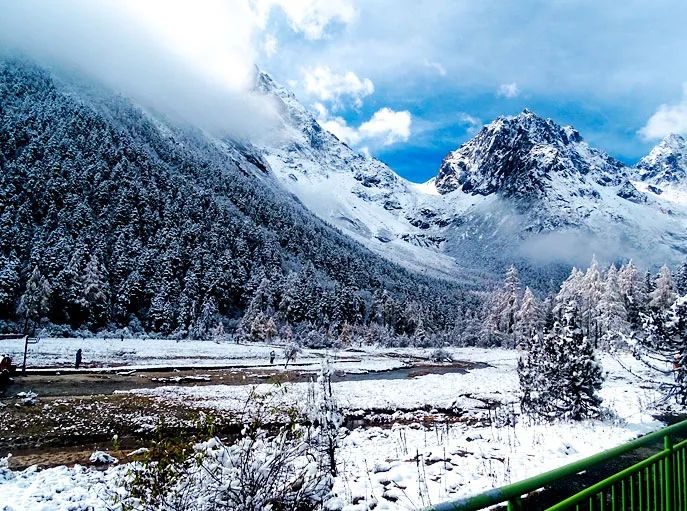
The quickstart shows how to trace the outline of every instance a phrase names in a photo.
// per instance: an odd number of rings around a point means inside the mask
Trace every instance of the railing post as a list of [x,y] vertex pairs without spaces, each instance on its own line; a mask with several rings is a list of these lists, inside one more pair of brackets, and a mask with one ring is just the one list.
[[508,501],[507,511],[522,511],[522,502],[521,497],[517,497]]
[[669,434],[664,437],[664,450],[667,451],[667,455],[664,460],[665,464],[665,475],[664,479],[665,497],[665,511],[674,511],[673,488],[674,488],[673,465],[673,444]]

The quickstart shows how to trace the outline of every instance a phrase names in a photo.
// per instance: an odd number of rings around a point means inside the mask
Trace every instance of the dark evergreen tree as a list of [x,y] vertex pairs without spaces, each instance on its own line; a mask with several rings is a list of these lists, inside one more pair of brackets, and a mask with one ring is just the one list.
[[674,277],[674,281],[678,294],[682,296],[683,295],[687,294],[687,260],[680,265],[675,273]]
[[36,328],[43,320],[44,316],[48,309],[50,297],[52,291],[48,282],[36,265],[27,282],[25,291],[21,297],[17,309],[17,314],[23,321],[23,332],[28,335],[33,332]]
[[518,372],[522,393],[521,404],[523,412],[537,419],[548,421],[559,419],[579,420],[600,415],[601,400],[597,393],[604,380],[602,369],[595,357],[593,347],[577,324],[577,312],[573,303],[565,309],[561,323],[557,323],[552,332],[541,335],[537,334],[531,341],[529,351],[521,356],[518,365]]
[[647,315],[643,316],[644,324],[639,351],[640,356],[649,366],[654,367],[657,371],[665,373],[668,366],[673,376],[673,382],[667,382],[660,384],[666,400],[673,399],[680,405],[687,405],[687,295],[680,297],[667,309],[654,309]]

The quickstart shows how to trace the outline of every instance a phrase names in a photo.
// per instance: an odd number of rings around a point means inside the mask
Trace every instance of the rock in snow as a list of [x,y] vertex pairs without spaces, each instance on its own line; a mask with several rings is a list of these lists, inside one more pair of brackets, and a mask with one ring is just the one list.
[[103,451],[96,451],[91,454],[89,460],[90,462],[97,465],[110,465],[118,463],[118,459],[107,453]]

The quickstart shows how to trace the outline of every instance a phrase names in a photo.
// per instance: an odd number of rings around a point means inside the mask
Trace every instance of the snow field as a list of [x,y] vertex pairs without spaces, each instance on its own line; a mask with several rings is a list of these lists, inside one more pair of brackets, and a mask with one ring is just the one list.
[[[376,409],[401,410],[451,408],[460,412],[462,417],[482,420],[425,426],[418,423],[394,424],[387,428],[373,427],[342,430],[338,454],[339,474],[334,483],[334,495],[327,503],[327,510],[360,511],[369,509],[406,510],[473,494],[529,477],[593,454],[658,428],[663,425],[646,412],[659,395],[655,387],[642,381],[648,376],[657,379],[662,375],[652,374],[629,354],[600,356],[607,377],[601,394],[610,413],[602,420],[534,425],[517,416],[518,384],[516,369],[518,353],[513,350],[450,349],[456,360],[487,362],[489,366],[470,370],[465,374],[430,374],[413,378],[337,382],[333,384],[335,398],[342,407],[367,417]],[[0,474],[0,502],[9,503],[7,510],[34,509],[41,511],[107,509],[102,496],[117,490],[117,479],[127,465],[119,465],[102,472],[82,467],[60,467],[39,471],[34,468],[15,473],[5,469]],[[241,408],[253,386],[171,386],[130,391],[166,401],[177,401],[204,409],[232,410]],[[273,398],[292,405],[302,403],[308,383],[288,383]],[[388,357],[393,352],[394,360],[428,354],[424,349],[388,350],[368,348],[363,358]],[[493,400],[506,405],[487,410],[487,403]],[[257,392],[270,392],[270,385],[258,385]]]
[[[76,350],[82,349],[83,357],[82,368],[106,368],[115,367],[122,370],[155,367],[197,368],[222,366],[231,367],[246,367],[269,366],[270,353],[273,349],[276,355],[274,368],[278,369],[285,364],[283,345],[255,343],[247,344],[237,344],[229,341],[218,343],[207,341],[156,339],[118,338],[41,338],[37,344],[28,345],[27,368],[62,368],[66,371],[74,366]],[[404,366],[402,359],[389,357],[384,354],[349,352],[341,350],[327,352],[335,369],[353,372],[386,370]],[[289,370],[300,370],[310,368],[319,369],[319,364],[325,354],[325,350],[312,350],[304,348],[297,358],[288,365]],[[0,352],[9,354],[18,366],[23,359],[24,343],[22,339],[3,341]]]

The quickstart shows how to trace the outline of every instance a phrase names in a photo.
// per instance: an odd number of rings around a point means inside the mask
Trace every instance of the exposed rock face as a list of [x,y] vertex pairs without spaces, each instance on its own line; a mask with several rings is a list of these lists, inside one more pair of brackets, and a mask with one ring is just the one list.
[[687,141],[680,135],[673,134],[667,136],[657,145],[651,150],[649,154],[641,159],[636,166],[638,178],[641,180],[656,186],[684,185],[687,181]]

